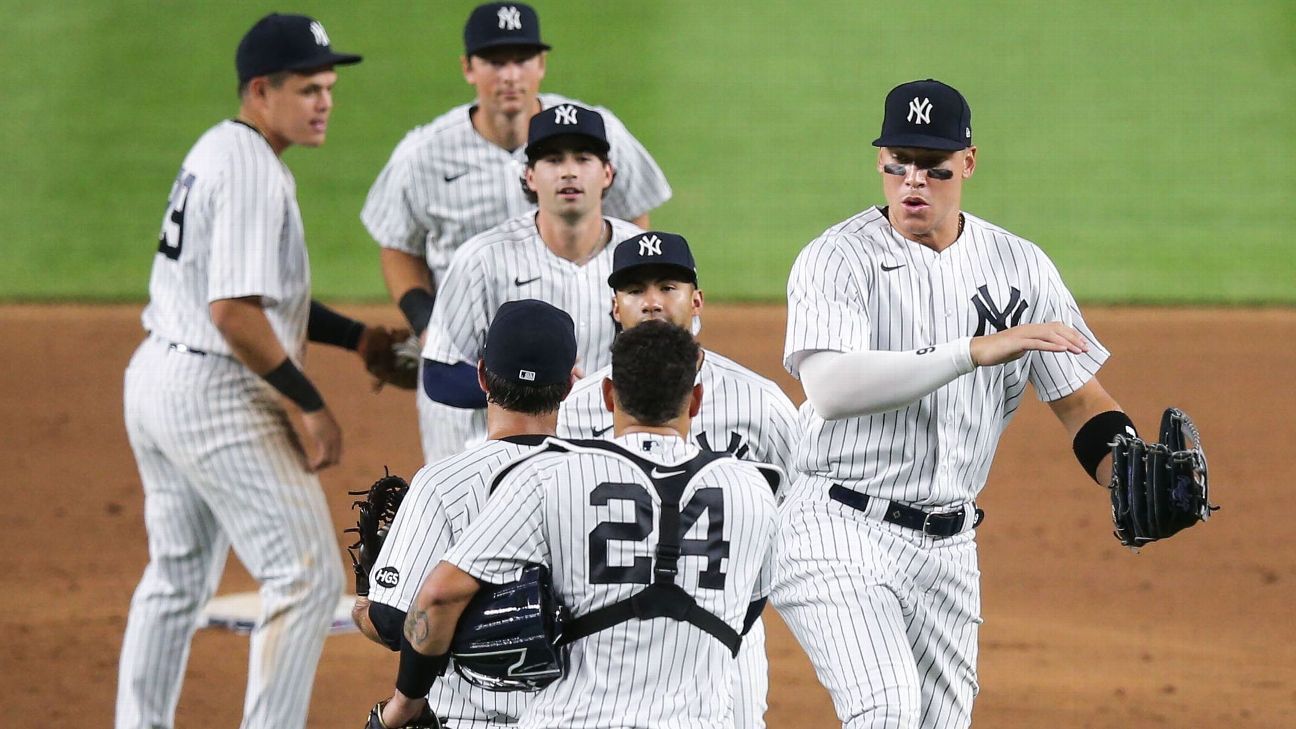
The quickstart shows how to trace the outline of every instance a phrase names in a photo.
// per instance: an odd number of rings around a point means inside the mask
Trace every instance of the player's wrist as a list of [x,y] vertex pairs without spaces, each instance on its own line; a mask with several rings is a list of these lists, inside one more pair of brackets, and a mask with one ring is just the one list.
[[306,414],[312,414],[325,410],[325,405],[320,394],[304,373],[299,370],[290,358],[285,357],[282,363],[262,377],[278,391],[294,403]]

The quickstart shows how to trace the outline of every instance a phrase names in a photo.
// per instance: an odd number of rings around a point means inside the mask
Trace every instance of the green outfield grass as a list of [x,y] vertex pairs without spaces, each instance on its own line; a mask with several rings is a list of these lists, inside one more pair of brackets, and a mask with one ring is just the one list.
[[[699,2],[695,0],[610,1],[536,2],[552,52],[545,88],[613,108],[656,156],[674,185],[675,197],[652,216],[655,227],[683,232],[695,244],[705,288],[713,300],[781,300],[787,272],[798,250],[822,229],[881,199],[873,149],[883,96],[894,83],[933,75],[962,89],[971,102],[980,161],[964,207],[1044,246],[1082,301],[1296,304],[1296,10],[1289,0],[1246,2],[935,2],[912,6],[858,2]],[[187,148],[213,122],[236,111],[232,54],[239,37],[269,6],[264,4],[74,0],[41,4],[0,0],[9,63],[0,65],[0,126],[5,162],[0,181],[0,299],[143,299],[170,182]],[[302,2],[291,8],[323,19],[337,47],[367,54],[365,64],[344,69],[328,144],[320,150],[291,149],[285,157],[297,176],[318,294],[325,298],[385,298],[375,248],[356,217],[369,185],[404,132],[471,96],[458,71],[461,26],[473,2]]]

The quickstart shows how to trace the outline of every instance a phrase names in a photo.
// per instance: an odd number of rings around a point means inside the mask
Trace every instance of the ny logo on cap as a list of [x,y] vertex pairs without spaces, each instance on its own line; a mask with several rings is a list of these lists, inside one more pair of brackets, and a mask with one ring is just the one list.
[[570,105],[563,105],[555,108],[555,124],[572,125],[577,124],[577,112],[576,108]]
[[321,23],[317,21],[312,21],[309,26],[309,31],[313,34],[316,44],[322,46],[330,46],[330,40]]
[[500,7],[497,13],[498,19],[498,28],[506,30],[520,30],[522,26],[520,12],[515,6]]
[[536,373],[533,371],[523,369],[518,371],[518,379],[526,381],[535,381],[536,377]]
[[932,106],[928,98],[921,99],[914,97],[909,104],[909,109],[907,121],[917,124],[926,124],[930,123],[930,117]]
[[662,242],[658,236],[654,235],[639,239],[639,256],[658,255],[662,255],[661,246]]

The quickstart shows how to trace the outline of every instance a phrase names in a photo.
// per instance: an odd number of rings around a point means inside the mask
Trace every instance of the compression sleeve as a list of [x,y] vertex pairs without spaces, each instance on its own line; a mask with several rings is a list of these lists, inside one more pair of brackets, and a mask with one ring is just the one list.
[[806,394],[819,416],[828,421],[875,414],[903,408],[974,369],[970,348],[971,337],[950,342],[910,351],[859,351],[846,353],[822,350],[805,354],[800,361],[801,380]]

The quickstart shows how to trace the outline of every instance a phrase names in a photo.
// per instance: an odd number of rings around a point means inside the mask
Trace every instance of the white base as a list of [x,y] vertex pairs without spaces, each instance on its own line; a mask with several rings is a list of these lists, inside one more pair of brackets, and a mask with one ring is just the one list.
[[[217,596],[211,599],[202,612],[199,618],[199,628],[218,628],[228,630],[238,634],[250,634],[261,612],[261,602],[258,592],[253,592],[234,593]],[[358,632],[350,614],[356,598],[352,595],[340,595],[329,629],[330,635]]]

